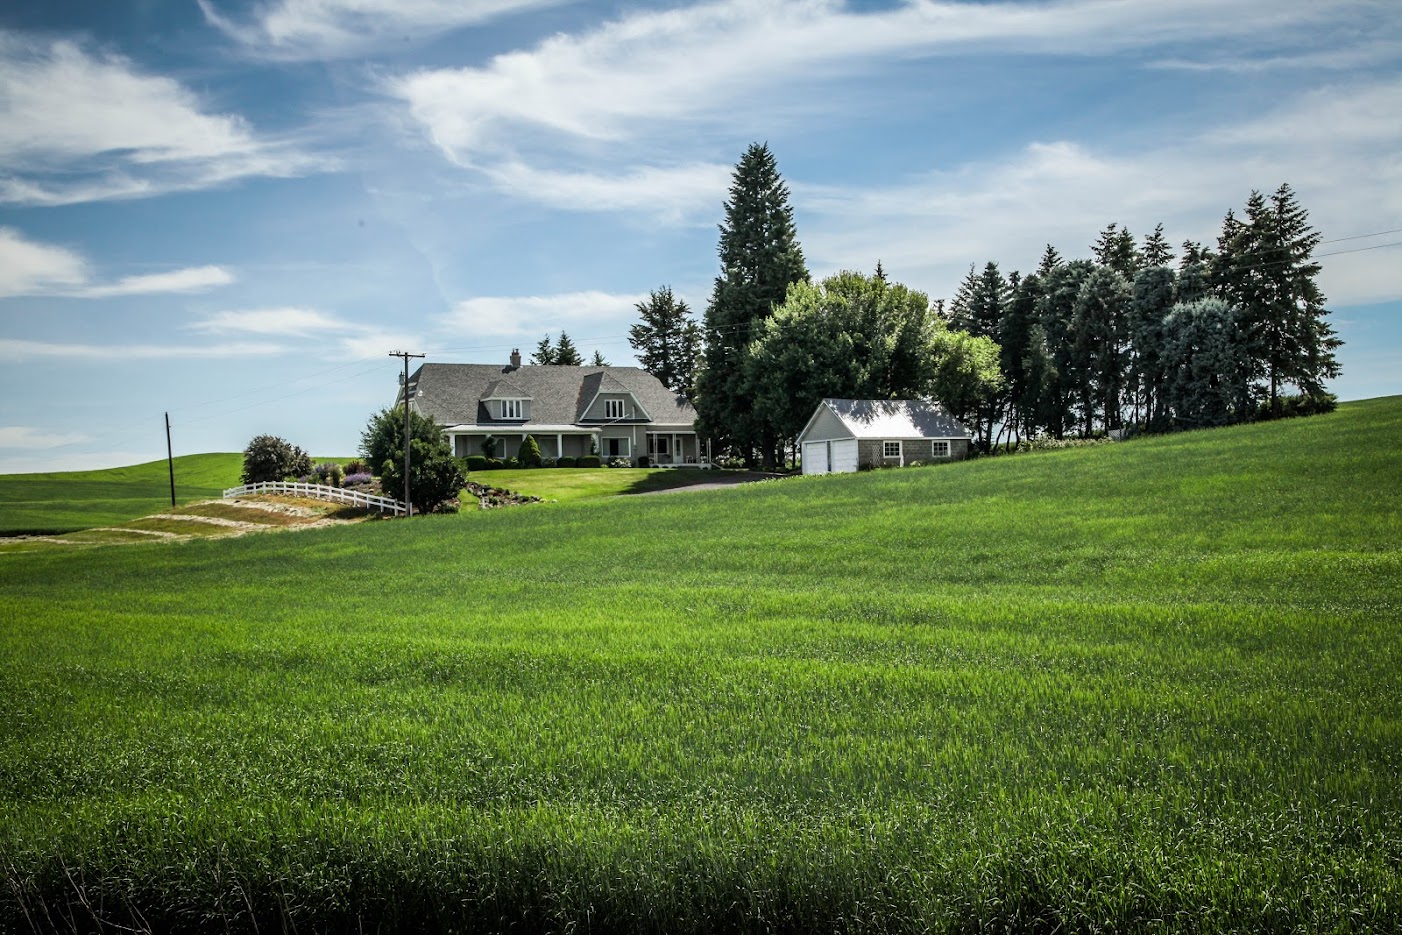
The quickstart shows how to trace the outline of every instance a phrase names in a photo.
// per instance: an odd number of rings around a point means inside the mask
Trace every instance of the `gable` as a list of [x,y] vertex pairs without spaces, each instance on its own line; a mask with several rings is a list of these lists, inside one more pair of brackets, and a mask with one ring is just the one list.
[[799,442],[814,440],[849,439],[855,436],[824,401],[819,406],[798,438]]

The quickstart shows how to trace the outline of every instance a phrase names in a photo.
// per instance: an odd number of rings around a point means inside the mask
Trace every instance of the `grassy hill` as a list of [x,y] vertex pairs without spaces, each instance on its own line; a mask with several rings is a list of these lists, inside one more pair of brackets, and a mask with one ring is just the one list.
[[0,930],[101,906],[107,920],[157,928],[606,931],[1395,930],[1402,925],[1402,608],[1402,398],[1348,404],[1329,416],[947,466],[779,481],[677,497],[617,498],[342,529],[0,559],[0,791]]
[[[86,471],[0,475],[0,535],[23,533],[61,533],[120,523],[170,508],[169,470],[165,459],[132,466]],[[220,497],[223,490],[240,484],[242,453],[207,453],[174,458],[177,503]]]

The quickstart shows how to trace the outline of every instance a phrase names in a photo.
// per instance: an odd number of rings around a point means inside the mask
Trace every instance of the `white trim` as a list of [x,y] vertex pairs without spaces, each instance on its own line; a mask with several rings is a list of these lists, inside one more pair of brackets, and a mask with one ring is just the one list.
[[[622,392],[631,398],[638,412],[642,413],[643,420],[650,423],[653,421],[650,414],[642,405],[635,394],[614,377],[608,377],[623,388]],[[600,388],[580,412],[580,418],[581,422],[586,419],[588,413],[601,395],[607,393],[615,395],[617,391],[603,389],[602,379]]]
[[[948,439],[931,439],[931,458],[952,458],[952,440]],[[943,444],[945,447],[943,454],[935,454],[935,445]]]
[[[883,461],[893,459],[898,460],[902,467],[904,465],[904,458],[903,453],[904,445],[902,440],[896,439],[884,439],[881,441],[882,449],[881,455]],[[893,455],[888,452],[888,446],[896,445],[896,453]]]
[[846,430],[846,424],[838,413],[828,404],[826,400],[822,400],[802,430],[796,437],[800,442],[809,441],[845,440],[859,438],[856,434],[849,431],[849,435],[830,438],[805,438],[805,434],[816,420],[825,407]]
[[[610,458],[618,457],[631,459],[633,456],[634,440],[630,435],[601,436],[600,441],[600,457],[606,460]],[[610,439],[615,439],[627,442],[627,453],[613,454],[606,453],[607,443]]]

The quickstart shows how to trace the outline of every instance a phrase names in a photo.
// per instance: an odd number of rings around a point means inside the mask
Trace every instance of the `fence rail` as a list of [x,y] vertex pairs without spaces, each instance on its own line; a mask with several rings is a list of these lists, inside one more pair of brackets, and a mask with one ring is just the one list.
[[408,511],[403,503],[392,498],[324,485],[279,481],[250,484],[224,490],[223,497],[228,498],[258,493],[286,493],[377,509],[381,512],[390,512],[396,515],[403,515]]

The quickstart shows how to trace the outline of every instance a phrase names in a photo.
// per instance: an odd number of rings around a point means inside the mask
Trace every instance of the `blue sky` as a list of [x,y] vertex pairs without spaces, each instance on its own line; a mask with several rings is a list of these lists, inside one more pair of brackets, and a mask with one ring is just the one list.
[[112,466],[164,456],[162,412],[170,411],[177,453],[241,449],[253,435],[270,431],[322,455],[352,455],[368,414],[393,400],[400,347],[446,362],[491,362],[565,329],[582,349],[629,365],[627,329],[647,291],[668,283],[701,314],[716,270],[715,239],[731,168],[750,141],[768,141],[790,186],[800,240],[814,274],[875,267],[935,298],[950,296],[970,264],[996,258],[1005,270],[1032,268],[1045,243],[1078,257],[1111,220],[1141,235],[1162,221],[1171,240],[1214,240],[1224,212],[1289,181],[1325,239],[1322,282],[1344,345],[1343,399],[1402,393],[1402,9],[1394,0],[1047,0],[1043,2],[866,2],[831,0],[724,0],[706,3],[598,3],[561,0],[50,0],[0,10],[0,472]]

